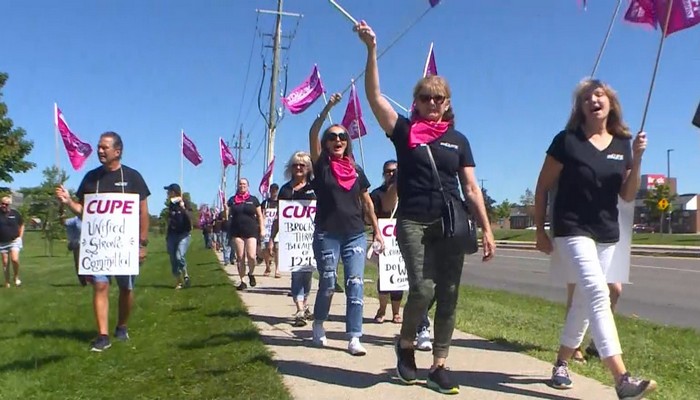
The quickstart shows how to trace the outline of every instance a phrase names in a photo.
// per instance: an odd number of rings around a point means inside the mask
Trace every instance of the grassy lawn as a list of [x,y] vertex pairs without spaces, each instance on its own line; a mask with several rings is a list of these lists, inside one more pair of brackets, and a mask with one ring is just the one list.
[[[690,246],[700,246],[700,235],[684,234],[663,234],[653,233],[638,233],[633,235],[633,243],[643,245],[667,245]],[[536,237],[534,230],[516,229],[509,230],[505,229],[495,229],[494,234],[496,240],[523,241],[529,241],[534,242]]]
[[[149,257],[136,283],[136,302],[130,322],[131,341],[115,344],[103,353],[90,353],[87,346],[95,334],[91,302],[91,288],[79,286],[64,244],[57,244],[60,256],[52,258],[43,257],[43,246],[36,233],[28,233],[22,255],[22,288],[0,289],[0,399],[237,399],[244,398],[267,399],[286,399],[290,398],[245,309],[211,251],[203,249],[201,234],[194,234],[188,258],[193,287],[175,292],[162,236],[151,239]],[[112,290],[109,328],[113,331],[116,315],[116,289]]]
[[[532,297],[464,285],[460,290],[456,328],[501,344],[515,351],[521,352],[545,361],[552,362],[558,348],[558,339],[564,320],[564,305]],[[648,399],[698,399],[700,391],[700,331],[663,326],[640,320],[616,315],[617,326],[623,348],[626,366],[633,374],[651,378],[659,381],[659,391]],[[599,360],[595,359],[584,365],[572,364],[575,372],[598,380],[608,385],[612,383],[607,371]],[[368,263],[364,278],[377,281],[377,266]],[[377,297],[376,284],[367,283],[364,292],[371,297]]]

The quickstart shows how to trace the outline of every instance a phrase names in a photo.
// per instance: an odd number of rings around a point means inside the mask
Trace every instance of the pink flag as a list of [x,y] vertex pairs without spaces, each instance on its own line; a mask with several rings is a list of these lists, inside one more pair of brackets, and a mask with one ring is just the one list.
[[219,187],[218,192],[219,199],[222,205],[222,209],[225,209],[226,203],[225,195],[224,191],[220,188]]
[[312,105],[324,92],[324,90],[318,69],[315,64],[311,74],[301,85],[292,90],[292,91],[287,97],[282,99],[283,103],[292,114],[298,114],[304,111]]
[[235,166],[236,162],[230,149],[221,137],[219,141],[220,147],[220,154],[223,166],[225,168],[230,165],[231,166]]
[[657,28],[658,22],[655,8],[653,0],[631,0],[629,7],[624,17],[624,20],[633,23],[648,25],[655,29]]
[[259,187],[259,191],[264,198],[268,198],[269,194],[270,179],[273,171],[274,165],[274,157],[273,157],[264,174],[261,180]]
[[351,139],[356,139],[367,134],[366,129],[362,118],[362,114],[358,97],[355,88],[354,81],[352,84],[347,107],[341,123],[348,131]]
[[430,6],[433,7],[434,7],[440,3],[440,0],[429,0]]
[[666,34],[666,36],[678,31],[692,27],[700,23],[700,0],[655,0],[656,4],[656,16],[662,27],[666,20],[665,20],[668,10],[669,2],[671,5],[671,13]]
[[432,42],[431,44],[424,71],[423,76],[424,77],[425,77],[432,75],[438,75],[436,64],[433,47],[433,46]]
[[92,152],[92,147],[87,143],[81,141],[70,129],[61,111],[55,103],[55,125],[60,133],[65,148],[72,166],[75,170],[81,169],[85,162]]
[[196,166],[202,163],[203,160],[194,143],[185,135],[184,131],[182,131],[182,153],[186,159],[190,161],[194,165]]

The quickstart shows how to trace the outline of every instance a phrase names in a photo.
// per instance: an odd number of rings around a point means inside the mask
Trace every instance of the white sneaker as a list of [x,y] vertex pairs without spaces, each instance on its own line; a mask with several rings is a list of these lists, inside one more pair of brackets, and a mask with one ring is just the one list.
[[427,329],[423,329],[418,335],[416,341],[416,349],[422,351],[432,351],[432,345],[430,337],[430,331]]
[[327,345],[327,340],[325,330],[323,326],[323,322],[317,321],[312,322],[313,344],[319,347],[323,347]]
[[15,284],[17,288],[18,287],[21,286],[22,282],[20,279],[16,278],[15,280]]
[[350,341],[348,345],[348,350],[351,355],[356,356],[362,356],[366,355],[367,351],[366,350],[362,345],[358,337],[353,337]]

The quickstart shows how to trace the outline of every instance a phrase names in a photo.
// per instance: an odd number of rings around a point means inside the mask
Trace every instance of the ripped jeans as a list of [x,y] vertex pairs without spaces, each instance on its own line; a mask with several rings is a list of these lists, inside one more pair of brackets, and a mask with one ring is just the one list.
[[366,238],[363,232],[355,234],[337,235],[317,230],[314,234],[313,249],[319,275],[319,286],[314,308],[314,317],[316,321],[325,321],[328,317],[336,280],[338,263],[342,259],[344,269],[346,304],[346,333],[351,337],[362,337],[364,275],[365,259],[367,244]]

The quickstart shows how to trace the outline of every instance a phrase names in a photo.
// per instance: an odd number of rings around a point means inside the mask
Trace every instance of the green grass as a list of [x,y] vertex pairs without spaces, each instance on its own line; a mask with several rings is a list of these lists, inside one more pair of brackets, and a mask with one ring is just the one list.
[[[667,245],[690,246],[700,246],[700,235],[686,234],[669,234],[647,233],[636,233],[633,237],[633,243],[643,245]],[[495,229],[494,234],[496,240],[501,240],[534,242],[536,239],[536,234],[535,230],[517,229]]]
[[[71,260],[64,250],[55,258],[43,257],[43,246],[36,233],[28,233],[22,255],[22,288],[0,289],[0,399],[208,399],[290,399],[289,395],[244,307],[211,251],[203,249],[201,235],[194,234],[188,257],[193,284],[191,289],[175,291],[162,236],[151,239],[149,256],[136,283],[136,302],[129,325],[131,340],[125,343],[113,343],[113,347],[101,354],[88,352],[88,343],[96,335],[91,303],[92,289],[80,287],[74,274]],[[116,315],[116,287],[111,291],[110,330],[113,331]],[[66,249],[62,243],[56,249]]]
[[[559,345],[558,339],[564,321],[565,305],[533,297],[464,285],[460,290],[460,296],[457,308],[456,329],[494,341],[512,350],[524,353],[544,361],[553,362]],[[657,380],[660,389],[648,399],[697,399],[700,392],[700,331],[663,326],[645,321],[617,315],[616,321],[627,367],[632,373]],[[595,379],[608,385],[612,383],[611,377],[599,360],[595,359],[584,365],[572,364],[575,372]],[[376,281],[378,275],[376,265],[368,263],[364,278]],[[365,295],[377,297],[376,285],[367,283],[365,287]]]

